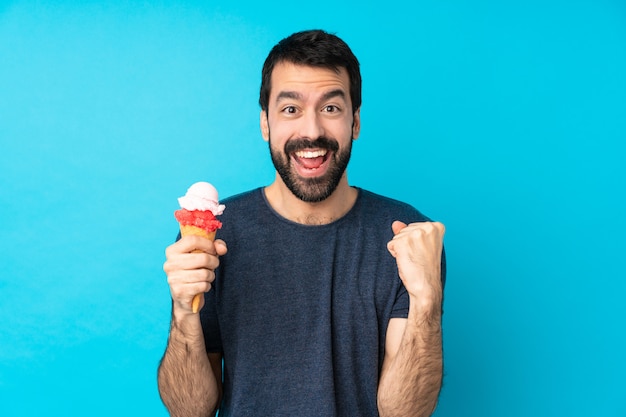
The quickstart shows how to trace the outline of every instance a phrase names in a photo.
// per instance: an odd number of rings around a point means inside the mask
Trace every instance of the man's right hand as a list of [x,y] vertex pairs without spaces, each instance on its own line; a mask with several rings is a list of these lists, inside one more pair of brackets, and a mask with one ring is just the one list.
[[[173,316],[181,318],[185,315],[192,314],[192,300],[195,295],[207,292],[211,289],[211,285],[215,278],[214,270],[219,266],[219,256],[223,255],[228,251],[225,242],[219,239],[212,241],[205,238],[194,236],[187,236],[166,248],[166,260],[163,267],[167,277],[173,302]],[[203,300],[199,308],[202,308]]]

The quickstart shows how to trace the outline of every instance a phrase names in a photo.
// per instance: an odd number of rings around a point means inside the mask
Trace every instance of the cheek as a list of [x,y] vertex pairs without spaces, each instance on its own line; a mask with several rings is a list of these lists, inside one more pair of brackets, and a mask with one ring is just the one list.
[[354,132],[351,124],[348,124],[350,125],[344,123],[339,127],[338,127],[333,131],[335,139],[337,139],[340,143],[342,142],[351,141]]
[[295,138],[297,130],[292,127],[288,122],[282,122],[280,123],[274,123],[269,126],[269,136],[273,144],[284,144],[288,139]]

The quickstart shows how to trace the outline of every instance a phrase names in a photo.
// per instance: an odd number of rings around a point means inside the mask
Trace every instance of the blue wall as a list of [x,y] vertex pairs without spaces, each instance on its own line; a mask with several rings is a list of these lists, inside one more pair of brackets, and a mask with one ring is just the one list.
[[625,275],[626,3],[616,0],[499,2],[495,1],[417,1],[365,7],[360,1],[291,4],[287,2],[177,2],[15,1],[0,4],[0,416],[52,416],[166,415],[156,391],[155,370],[166,341],[169,321],[169,293],[162,267],[165,246],[176,236],[176,199],[195,180],[210,180],[226,196],[273,181],[273,170],[258,128],[257,92],[262,61],[273,44],[293,31],[320,26],[346,39],[361,60],[364,83],[363,126],[349,171],[351,183],[409,202],[447,225],[448,280],[445,318],[445,384],[436,416],[626,416],[626,338]]

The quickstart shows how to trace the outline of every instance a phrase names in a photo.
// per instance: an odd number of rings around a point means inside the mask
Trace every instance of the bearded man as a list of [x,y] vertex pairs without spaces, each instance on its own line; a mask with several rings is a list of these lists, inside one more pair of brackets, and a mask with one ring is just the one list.
[[[161,397],[172,416],[229,416],[429,416],[435,409],[442,381],[442,338],[441,322],[445,266],[443,251],[444,225],[431,221],[411,206],[349,185],[346,172],[353,142],[360,134],[361,80],[359,62],[346,43],[334,35],[318,30],[298,32],[280,41],[269,53],[262,70],[260,126],[263,139],[268,142],[276,173],[274,183],[224,200],[227,209],[222,216],[223,227],[214,242],[198,237],[183,237],[167,249],[165,266],[173,302],[171,328],[167,348],[159,368],[158,379]],[[205,292],[205,303],[199,314],[192,312],[191,299],[199,292]]]

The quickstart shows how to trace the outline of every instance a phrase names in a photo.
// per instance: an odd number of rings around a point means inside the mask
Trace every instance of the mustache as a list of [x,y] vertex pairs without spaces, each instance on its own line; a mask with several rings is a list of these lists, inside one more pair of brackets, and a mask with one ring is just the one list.
[[339,149],[339,143],[334,139],[326,137],[320,137],[315,140],[312,140],[304,138],[292,139],[287,142],[284,147],[284,152],[288,154],[307,149],[325,149],[336,153]]

